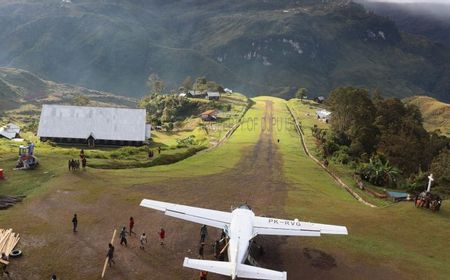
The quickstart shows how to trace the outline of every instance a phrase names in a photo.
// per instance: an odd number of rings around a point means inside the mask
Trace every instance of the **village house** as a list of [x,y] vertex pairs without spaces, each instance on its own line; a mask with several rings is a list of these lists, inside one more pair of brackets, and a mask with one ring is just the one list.
[[186,94],[187,97],[196,98],[205,98],[207,95],[206,91],[201,91],[189,90]]
[[327,110],[323,109],[319,110],[316,111],[317,118],[326,121],[324,122],[328,122],[331,118],[331,112]]
[[151,137],[151,126],[146,123],[146,109],[140,109],[94,107],[55,105],[43,105],[38,130],[38,137],[43,141],[49,140],[54,142],[61,143],[86,144],[92,147],[98,145],[121,145],[136,146],[141,145]]
[[323,96],[317,96],[319,97],[315,97],[313,100],[318,103],[320,104],[324,102],[325,101],[325,97]]
[[207,91],[206,95],[207,93],[206,98],[209,100],[219,100],[220,98],[220,94],[219,92],[215,92]]
[[0,127],[0,136],[2,136],[10,140],[15,138],[19,136],[20,131],[20,127],[14,124],[10,123],[2,127]]

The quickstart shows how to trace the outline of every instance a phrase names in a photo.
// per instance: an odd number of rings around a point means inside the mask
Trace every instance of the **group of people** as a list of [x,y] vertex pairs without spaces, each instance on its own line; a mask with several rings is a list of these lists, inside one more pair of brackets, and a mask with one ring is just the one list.
[[434,212],[439,211],[440,207],[442,203],[442,199],[437,195],[430,192],[424,191],[414,197],[414,202],[416,207],[420,207],[427,208],[431,209]]
[[[123,245],[127,247],[128,245],[127,235],[132,236],[132,234],[136,235],[137,234],[133,230],[135,223],[134,218],[130,216],[129,223],[129,232],[124,225],[122,228],[119,235],[120,241],[120,245]],[[108,257],[108,263],[110,267],[114,264],[115,264],[114,259],[114,247],[110,242],[108,246],[108,251],[106,256]],[[140,235],[139,240],[140,244],[139,248],[142,250],[145,250],[145,246],[148,242],[147,236],[145,232],[144,232]],[[161,227],[159,233],[158,231],[158,235],[160,240],[160,245],[164,245],[164,240],[166,236],[165,230]]]
[[[214,248],[214,254],[215,258],[219,261],[224,261],[225,259],[225,254],[224,249],[227,241],[226,234],[224,230],[222,230],[220,238],[216,240],[213,246]],[[199,258],[204,259],[204,248],[206,243],[206,239],[208,235],[207,227],[206,225],[202,225],[200,229],[200,242],[199,249],[198,254],[199,252]],[[207,280],[207,272],[205,271],[201,271],[200,274],[200,280]]]
[[68,162],[68,167],[69,171],[74,170],[79,170],[80,168],[80,162],[83,169],[87,166],[87,160],[83,149],[80,150],[80,156],[79,154],[80,159],[79,160],[71,159]]
[[[127,247],[128,245],[127,236],[137,235],[135,231],[134,232],[135,221],[133,217],[130,217],[128,226],[128,230],[124,225],[119,233],[120,245]],[[200,228],[200,238],[199,255],[201,259],[204,259],[204,249],[206,240],[208,233],[206,224]],[[218,260],[224,260],[224,253],[219,251],[223,248],[222,243],[225,243],[225,234],[223,230],[220,238],[215,244],[215,255]],[[108,259],[108,264],[111,268],[114,263],[115,265],[114,256],[115,248],[112,243],[108,243],[108,250],[106,256]],[[140,249],[145,251],[145,247],[148,242],[147,236],[144,231],[139,237]],[[164,245],[166,234],[165,230],[161,227],[157,233],[159,237],[160,245]],[[78,229],[78,217],[76,213],[72,217],[72,229],[75,234]],[[207,280],[207,271],[200,271],[200,280]],[[3,273],[9,276],[9,274],[6,270],[6,264],[3,268]],[[56,279],[56,275],[52,275],[53,279],[51,280]],[[1,257],[4,259],[4,256]]]
[[80,161],[78,160],[71,159],[68,161],[68,165],[69,171],[74,170],[79,170],[80,168]]

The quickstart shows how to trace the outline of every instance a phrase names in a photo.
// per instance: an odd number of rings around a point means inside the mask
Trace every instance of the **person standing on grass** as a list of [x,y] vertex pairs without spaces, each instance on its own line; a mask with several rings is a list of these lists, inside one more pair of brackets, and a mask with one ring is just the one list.
[[145,250],[144,243],[146,244],[147,242],[147,237],[145,233],[143,233],[140,237],[140,249]]
[[71,160],[68,160],[68,168],[70,172],[71,170]]
[[158,146],[158,154],[162,153],[161,152],[161,148],[162,147]]
[[77,224],[78,226],[77,214],[74,214],[74,216],[72,220],[73,228],[73,232],[77,232]]
[[160,245],[164,245],[165,234],[165,230],[161,227],[160,231],[158,232],[160,239]]
[[[4,273],[5,274],[6,274],[9,279],[10,277],[10,275],[8,271],[7,272],[7,268],[8,264],[4,263],[2,263],[2,278]],[[8,256],[4,253],[2,253],[1,258],[3,261],[8,262],[9,260]]]
[[112,264],[115,264],[115,262],[113,258],[114,256],[114,249],[115,249],[113,245],[110,242],[108,246],[108,248],[109,246],[108,251],[106,256],[108,257],[108,263],[111,268]]
[[133,232],[134,222],[134,218],[132,217],[130,217],[129,224],[129,229],[130,237],[132,233],[136,234],[135,235],[137,234],[134,232]]
[[119,237],[120,235],[120,245],[126,244],[124,245],[127,246],[126,231],[126,227],[124,226],[121,231]]

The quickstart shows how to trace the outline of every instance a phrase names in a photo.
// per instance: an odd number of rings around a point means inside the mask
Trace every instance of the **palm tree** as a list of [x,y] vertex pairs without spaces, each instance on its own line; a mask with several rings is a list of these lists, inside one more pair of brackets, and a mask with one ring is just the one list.
[[390,164],[388,160],[384,160],[378,156],[373,156],[369,161],[369,163],[364,165],[361,169],[361,173],[365,179],[375,185],[380,186],[384,186],[388,185],[392,187],[396,185],[398,177],[400,174],[400,170]]

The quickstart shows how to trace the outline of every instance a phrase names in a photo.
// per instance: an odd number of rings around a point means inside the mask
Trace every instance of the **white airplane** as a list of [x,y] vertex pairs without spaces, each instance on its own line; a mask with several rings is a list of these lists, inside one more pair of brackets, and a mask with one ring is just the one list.
[[193,259],[185,258],[183,265],[185,267],[201,270],[228,276],[232,279],[241,278],[277,280],[287,280],[287,273],[262,268],[244,264],[249,252],[249,247],[252,239],[258,235],[308,236],[317,237],[323,234],[336,234],[347,235],[348,233],[346,226],[340,226],[310,223],[297,220],[286,220],[273,218],[257,217],[248,205],[243,205],[229,213],[220,211],[163,202],[153,200],[143,199],[139,206],[147,207],[158,210],[169,216],[221,229],[224,229],[229,238],[228,247],[228,254],[229,262]]

